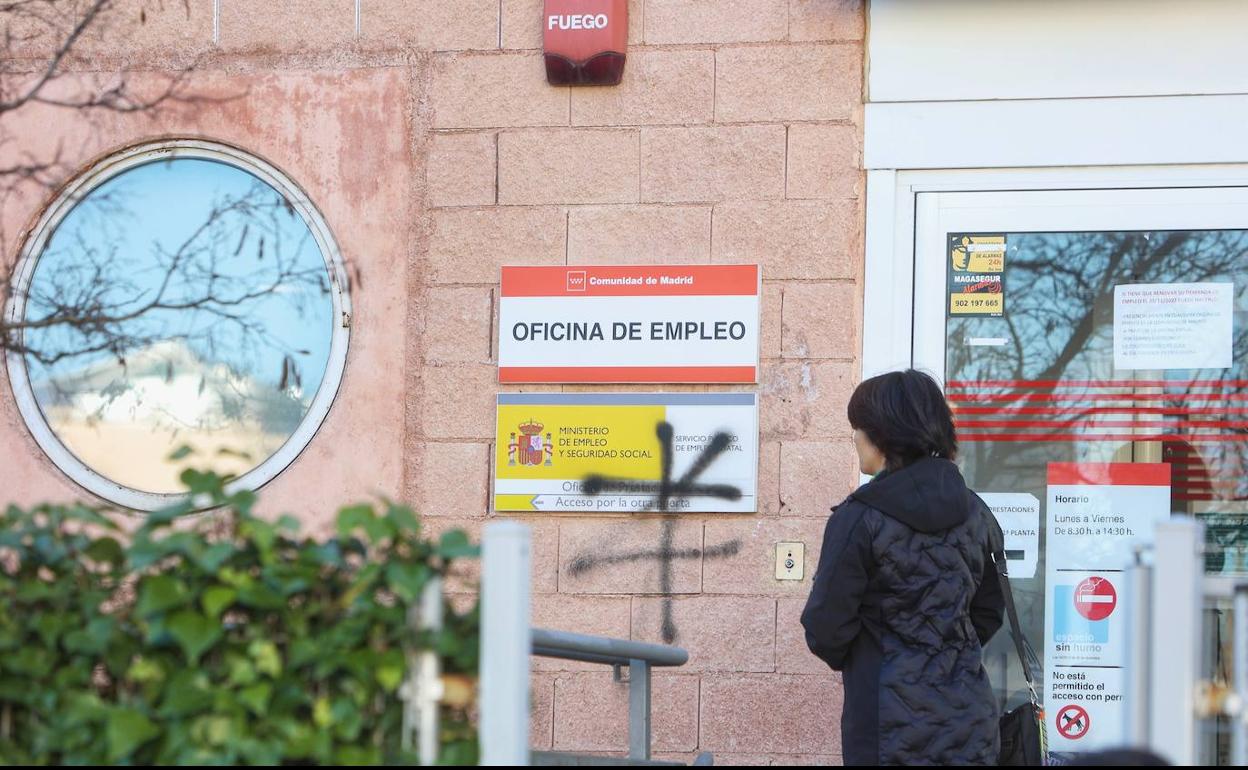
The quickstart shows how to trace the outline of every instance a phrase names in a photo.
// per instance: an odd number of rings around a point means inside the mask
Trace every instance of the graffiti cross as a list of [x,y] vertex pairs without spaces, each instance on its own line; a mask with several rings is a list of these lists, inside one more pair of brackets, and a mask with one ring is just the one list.
[[[667,513],[674,503],[687,497],[700,496],[734,501],[741,498],[741,489],[725,484],[698,484],[697,480],[717,457],[729,447],[732,438],[726,433],[716,433],[691,467],[676,482],[672,481],[674,430],[671,424],[661,421],[655,429],[660,442],[662,475],[659,482],[591,475],[583,479],[582,490],[589,495],[616,492],[651,494],[656,498],[645,509]],[[659,548],[634,552],[602,556],[584,554],[574,559],[569,568],[570,575],[583,574],[599,566],[655,559],[660,563],[660,592],[665,596],[662,606],[662,637],[665,643],[672,643],[677,637],[671,604],[673,559],[684,559],[726,557],[738,554],[741,544],[738,539],[703,550],[699,548],[673,549],[674,521],[669,518],[663,521]]]

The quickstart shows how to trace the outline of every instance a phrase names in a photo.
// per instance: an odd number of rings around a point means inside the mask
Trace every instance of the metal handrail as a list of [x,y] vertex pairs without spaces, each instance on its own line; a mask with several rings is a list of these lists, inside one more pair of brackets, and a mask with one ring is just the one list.
[[[531,529],[521,522],[503,521],[486,524],[482,538],[480,708],[481,765],[497,766],[526,766],[538,762],[601,764],[666,765],[651,759],[651,721],[652,667],[679,667],[689,660],[689,652],[679,648],[631,640],[600,637],[531,627]],[[528,745],[530,706],[529,690],[532,655],[611,665],[616,682],[627,682],[628,712],[628,755],[626,759],[557,752],[532,752]],[[705,751],[695,760],[696,765],[714,764],[712,755]]]
[[651,759],[651,695],[652,691],[651,668],[657,666],[680,666],[688,662],[688,652],[682,648],[625,639],[603,637],[537,628],[531,628],[531,649],[533,655],[609,665],[614,667],[616,681],[622,681],[621,669],[628,666],[629,722],[629,760],[635,763],[649,763]]
[[[1127,567],[1126,578],[1132,583],[1133,597],[1127,608],[1129,628],[1128,663],[1131,670],[1124,699],[1129,706],[1127,743],[1147,748],[1176,765],[1194,765],[1200,760],[1201,720],[1217,717],[1230,717],[1232,765],[1248,764],[1248,714],[1242,705],[1248,703],[1248,584],[1238,577],[1204,574],[1205,533],[1202,522],[1184,516],[1157,523],[1155,542],[1137,549],[1134,563]],[[1202,609],[1210,599],[1232,600],[1233,632],[1232,683],[1207,678],[1200,648],[1203,637]]]
[[532,653],[539,656],[618,666],[629,666],[635,661],[642,661],[652,666],[682,666],[688,661],[688,652],[682,648],[630,640],[595,636],[538,628],[532,628]]

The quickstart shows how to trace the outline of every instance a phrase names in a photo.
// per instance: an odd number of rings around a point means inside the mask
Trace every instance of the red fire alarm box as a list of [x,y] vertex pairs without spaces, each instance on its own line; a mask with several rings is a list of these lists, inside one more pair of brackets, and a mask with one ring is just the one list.
[[554,85],[616,85],[622,80],[628,35],[628,0],[545,0],[543,22],[545,60],[548,82]]

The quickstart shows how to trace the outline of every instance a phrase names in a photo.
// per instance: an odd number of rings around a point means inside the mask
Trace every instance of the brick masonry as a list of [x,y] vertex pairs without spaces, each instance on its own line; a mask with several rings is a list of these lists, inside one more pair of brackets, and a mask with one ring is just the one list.
[[[759,262],[763,275],[759,514],[681,517],[674,529],[674,545],[693,554],[672,564],[672,616],[691,663],[657,676],[654,701],[656,755],[685,761],[711,750],[718,764],[839,763],[840,680],[806,652],[797,619],[815,567],[827,512],[857,481],[843,410],[859,371],[863,263],[862,89],[864,13],[861,0],[631,0],[629,61],[620,87],[571,89],[546,85],[540,52],[542,0],[363,0],[323,0],[299,4],[221,0],[218,18],[209,0],[157,4],[125,0],[110,19],[110,34],[84,40],[84,69],[100,56],[142,63],[153,72],[198,58],[197,75],[224,93],[253,93],[243,101],[198,106],[196,115],[151,123],[121,118],[102,128],[62,127],[65,147],[82,147],[80,161],[154,135],[194,135],[227,140],[269,159],[309,191],[362,280],[352,294],[358,319],[343,389],[321,435],[263,495],[323,526],[325,512],[306,510],[308,489],[322,502],[377,493],[403,496],[421,510],[432,533],[462,526],[475,536],[495,514],[490,508],[499,266],[506,264]],[[657,564],[644,558],[610,568],[574,570],[578,557],[654,550],[663,524],[657,517],[517,516],[534,527],[534,618],[540,625],[657,641],[663,602]],[[626,748],[626,694],[606,670],[543,660],[533,674],[532,744],[539,749],[618,752]],[[18,447],[16,498],[30,500],[74,491],[29,441],[0,381],[0,447]],[[805,581],[783,583],[773,579],[775,542],[806,542]],[[41,205],[37,195],[3,209],[5,226],[19,229]],[[457,602],[469,600],[478,576],[471,568],[456,577]],[[41,122],[24,130],[51,148]]]

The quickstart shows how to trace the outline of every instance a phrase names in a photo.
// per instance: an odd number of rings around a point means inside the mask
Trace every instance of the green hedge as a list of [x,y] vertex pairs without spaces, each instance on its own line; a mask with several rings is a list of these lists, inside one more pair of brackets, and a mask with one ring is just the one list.
[[[123,532],[105,512],[80,506],[9,507],[0,518],[0,762],[7,764],[412,764],[399,745],[402,705],[397,692],[406,675],[408,650],[437,648],[446,671],[476,677],[478,648],[478,612],[459,615],[449,609],[443,633],[415,635],[406,619],[428,579],[447,570],[453,560],[478,555],[463,532],[448,532],[437,543],[421,538],[418,517],[401,505],[347,507],[337,514],[337,536],[326,541],[298,537],[298,522],[288,516],[272,523],[253,515],[253,492],[224,493],[225,477],[190,470],[182,476],[197,506],[220,510],[192,517],[192,502],[150,515],[134,533]],[[443,714],[442,764],[476,764],[476,737],[464,708]]]

